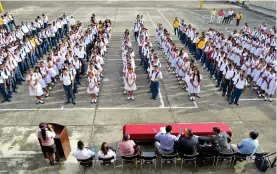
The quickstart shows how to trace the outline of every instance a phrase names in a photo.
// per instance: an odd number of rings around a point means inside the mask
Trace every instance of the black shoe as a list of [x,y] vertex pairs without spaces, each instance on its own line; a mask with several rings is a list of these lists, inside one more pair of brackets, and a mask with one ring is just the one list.
[[15,93],[17,93],[17,91],[15,90],[12,91]]
[[71,101],[66,101],[65,104],[69,104],[70,102]]
[[229,102],[229,105],[233,104],[233,102]]
[[227,94],[223,93],[222,96],[223,97]]
[[149,93],[151,93],[151,91],[146,92]]
[[233,103],[238,106],[240,105],[237,103]]
[[78,85],[81,85],[81,83],[78,83]]
[[9,101],[5,99],[0,102],[3,103],[7,101]]
[[76,102],[74,101],[71,102],[73,103],[71,104],[76,105]]

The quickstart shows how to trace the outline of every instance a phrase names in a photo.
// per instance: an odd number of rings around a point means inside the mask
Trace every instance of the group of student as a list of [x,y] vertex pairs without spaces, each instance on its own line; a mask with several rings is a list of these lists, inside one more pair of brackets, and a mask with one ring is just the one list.
[[[240,21],[242,18],[242,13],[240,13],[242,12],[236,13],[231,9],[227,10],[227,8],[224,12],[221,8],[220,10],[217,14],[217,12],[215,8],[214,8],[211,13],[210,20],[209,19],[209,24],[213,24],[215,21],[216,19],[216,23],[219,24],[230,24],[235,18],[236,20],[236,26],[239,26]],[[216,18],[217,15],[217,20]]]
[[[0,82],[0,87],[4,100],[1,102],[10,101],[11,96],[10,87],[16,92],[16,84],[26,80],[23,79],[24,72],[28,70],[26,78],[29,89],[29,95],[37,98],[36,104],[44,104],[42,97],[48,97],[53,86],[57,81],[61,81],[66,95],[66,104],[71,103],[76,104],[75,99],[78,92],[78,85],[81,85],[80,81],[81,75],[85,75],[85,69],[87,76],[87,93],[91,95],[91,103],[97,103],[96,97],[99,91],[100,79],[103,75],[102,73],[103,69],[101,65],[104,63],[103,57],[107,51],[107,45],[111,36],[111,23],[108,19],[103,23],[97,24],[94,13],[91,18],[92,22],[84,33],[83,29],[83,25],[77,21],[77,24],[73,18],[69,19],[64,13],[63,17],[53,21],[53,25],[48,23],[48,17],[43,14],[42,18],[37,17],[34,23],[39,27],[34,30],[31,28],[27,27],[25,23],[17,27],[15,36],[5,30],[6,33],[3,32],[3,38],[5,38],[5,45],[1,44],[2,48],[0,60],[1,60],[0,71],[1,75]],[[46,60],[42,60],[43,56],[48,54]],[[86,69],[85,59],[89,62]],[[22,41],[23,45],[19,42]],[[38,66],[35,65],[39,62]]]
[[275,74],[277,69],[276,52],[276,30],[274,26],[269,30],[264,22],[259,28],[249,29],[247,22],[238,33],[236,30],[228,37],[224,36],[224,34],[210,28],[206,33],[199,34],[190,24],[186,25],[182,20],[180,24],[179,37],[182,43],[186,45],[195,57],[195,60],[199,62],[209,73],[211,78],[216,79],[216,86],[220,88],[223,91],[222,96],[226,96],[230,104],[234,103],[239,106],[238,101],[246,86],[253,85],[253,89],[257,91],[259,97],[264,97],[265,101],[272,101],[271,97],[275,94],[276,88],[276,78]]
[[[134,35],[138,44],[139,50],[139,55],[141,60],[140,64],[143,68],[144,71],[147,76],[148,82],[150,85],[150,91],[147,92],[152,94],[151,95],[151,99],[156,100],[158,96],[159,92],[160,81],[163,79],[162,72],[160,71],[161,67],[161,63],[159,59],[157,54],[152,47],[152,44],[150,40],[150,36],[148,32],[148,29],[144,26],[144,22],[142,14],[141,16],[138,15],[135,21],[134,31]],[[139,27],[138,33],[136,33],[136,26],[140,26]]]
[[178,81],[180,85],[184,85],[181,87],[187,91],[188,91],[190,101],[195,101],[196,97],[200,98],[200,88],[202,77],[196,65],[194,60],[190,58],[184,48],[179,51],[175,43],[173,43],[172,39],[170,36],[170,34],[167,29],[163,28],[162,24],[158,24],[156,31],[156,36],[157,42],[159,46],[163,52],[168,61],[167,69],[173,73]]
[[66,94],[66,100],[65,104],[72,102],[75,106],[76,102],[75,99],[78,92],[78,85],[81,85],[80,80],[84,76],[86,79],[87,92],[91,97],[91,103],[97,103],[97,99],[101,78],[104,78],[103,71],[104,57],[108,50],[109,37],[111,39],[111,23],[108,19],[105,21],[105,25],[101,26],[96,21],[94,13],[91,18],[91,23],[85,31],[83,31],[83,27],[81,23],[79,27],[72,27],[72,30],[69,34],[68,40],[69,44],[64,47],[60,47],[57,51],[58,58],[62,60],[62,65],[59,77],[63,84],[64,89]]
[[[4,100],[1,102],[10,102],[12,97],[12,93],[17,93],[17,84],[21,85],[24,80],[25,82],[24,76],[27,74],[26,78],[29,82],[30,89],[29,91],[31,96],[37,96],[37,103],[43,103],[40,95],[43,95],[43,93],[38,82],[35,81],[37,77],[29,78],[34,75],[28,76],[31,72],[28,73],[28,71],[31,67],[34,68],[37,62],[43,58],[51,48],[56,46],[62,39],[66,34],[68,30],[67,25],[68,20],[65,14],[60,18],[55,20],[50,24],[48,24],[48,17],[42,13],[42,16],[37,16],[34,21],[30,23],[26,22],[22,22],[21,25],[16,25],[13,16],[7,13],[2,16],[2,24],[0,28],[0,43],[1,47],[0,56],[0,91],[2,95]],[[51,90],[52,85],[51,80],[52,76],[45,81]],[[49,95],[45,88],[45,96],[50,96]],[[37,73],[39,68],[36,69]]]

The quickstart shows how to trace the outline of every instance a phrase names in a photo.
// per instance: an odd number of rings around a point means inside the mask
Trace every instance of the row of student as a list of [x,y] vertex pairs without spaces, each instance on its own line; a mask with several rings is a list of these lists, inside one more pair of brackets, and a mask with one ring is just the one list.
[[[274,26],[269,31],[264,23],[257,29],[251,30],[246,23],[240,33],[234,32],[229,38],[225,38],[223,34],[218,32],[213,29],[209,29],[205,35],[204,31],[201,36],[190,25],[186,26],[182,20],[180,27],[179,38],[190,50],[194,54],[197,61],[200,61],[204,68],[208,70],[211,76],[217,80],[217,87],[221,86],[221,90],[223,86],[235,89],[236,89],[237,80],[242,74],[244,79],[247,79],[247,82],[239,82],[238,88],[240,92],[244,89],[248,82],[250,85],[252,82],[255,87],[259,79],[259,90],[264,82],[263,89],[267,89],[262,92],[271,98],[267,99],[265,96],[265,100],[272,101],[271,97],[275,92],[274,84],[276,84],[276,78],[274,79],[265,76],[270,69],[273,69],[272,73],[276,72],[277,67],[276,54],[276,48],[275,50],[276,42],[275,37],[276,30]],[[223,74],[224,70],[227,71],[231,71],[231,77],[225,77],[227,73]],[[233,73],[232,72],[232,67],[236,67]],[[264,76],[262,78],[263,72],[266,72]],[[228,79],[226,83],[225,82],[224,78]],[[224,91],[223,96],[227,95]],[[240,98],[238,94],[236,98]]]
[[139,49],[139,53],[141,61],[140,64],[143,68],[146,74],[148,74],[147,78],[149,83],[150,83],[150,91],[147,93],[151,93],[151,99],[156,100],[159,92],[160,81],[163,79],[162,72],[160,71],[161,65],[157,53],[154,52],[154,49],[152,49],[152,43],[151,43],[149,35],[148,30],[144,25],[144,21],[143,16],[138,16],[135,22],[134,28],[133,29],[135,37],[137,37],[136,41],[138,45]]
[[[87,93],[91,95],[92,99],[91,103],[96,103],[96,97],[98,94],[100,82],[100,77],[103,77],[102,73],[103,69],[101,64],[105,63],[104,62],[102,57],[107,51],[106,45],[108,44],[107,34],[105,30],[102,31],[98,31],[98,27],[94,24],[90,27],[83,33],[83,27],[79,22],[77,26],[72,26],[72,29],[69,34],[68,39],[61,44],[52,52],[50,54],[47,61],[47,66],[44,66],[45,62],[40,63],[40,68],[39,74],[35,73],[35,79],[40,83],[36,83],[38,91],[42,91],[41,88],[47,91],[47,86],[52,83],[51,80],[59,79],[62,83],[65,91],[66,97],[66,104],[70,103],[70,99],[73,104],[76,104],[75,97],[76,99],[76,93],[78,93],[78,85],[82,85],[80,84],[81,75],[85,75],[85,59],[88,54],[86,47],[90,46],[93,50],[90,60],[88,57],[89,62],[86,73],[88,75],[87,84]],[[32,88],[30,88],[30,95],[36,95],[37,98],[40,98],[41,92],[36,94],[32,93]],[[97,33],[93,34],[91,30],[95,29],[96,27]],[[37,103],[44,103],[40,99]],[[31,83],[31,81],[29,75],[29,79]]]
[[160,24],[158,24],[156,31],[156,36],[157,42],[159,46],[163,51],[164,54],[168,61],[168,63],[167,67],[168,71],[173,71],[173,73],[179,82],[180,86],[182,83],[183,87],[182,88],[189,92],[189,98],[191,101],[195,101],[195,97],[196,97],[200,98],[199,94],[200,92],[200,88],[202,77],[200,74],[198,69],[195,64],[194,60],[191,59],[185,51],[183,48],[179,53],[177,46],[176,48],[176,46],[173,42],[169,32]]
[[[47,53],[51,48],[56,46],[63,36],[67,34],[62,30],[62,33],[55,32],[50,35],[46,34],[48,30],[51,30],[51,25],[44,25],[42,20],[42,25],[38,25],[35,29],[28,28],[24,22],[19,27],[19,25],[10,31],[4,28],[2,28],[0,33],[1,37],[0,42],[1,47],[0,56],[0,64],[2,64],[0,85],[1,87],[1,93],[4,99],[2,102],[9,101],[10,103],[12,96],[12,92],[16,93],[17,84],[21,84],[24,80],[24,75],[30,67],[34,67],[39,60],[43,58],[43,55]],[[38,17],[34,20],[36,21],[41,18]]]
[[124,94],[128,93],[128,98],[126,99],[130,100],[130,99],[134,100],[134,94],[137,88],[136,85],[136,78],[135,67],[136,69],[135,61],[134,59],[135,55],[134,51],[133,51],[131,42],[129,30],[127,28],[123,34],[122,49],[121,48],[122,54],[123,72],[123,77],[124,89]]

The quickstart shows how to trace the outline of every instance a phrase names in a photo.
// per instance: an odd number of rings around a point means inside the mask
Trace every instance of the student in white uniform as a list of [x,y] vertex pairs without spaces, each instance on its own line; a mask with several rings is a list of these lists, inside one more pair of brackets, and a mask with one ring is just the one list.
[[74,79],[70,73],[68,72],[66,68],[64,68],[62,73],[60,77],[60,79],[63,85],[65,91],[66,97],[67,100],[66,100],[65,104],[69,104],[70,103],[70,99],[72,100],[72,104],[74,105],[76,104],[73,92],[74,88]]
[[130,100],[130,99],[134,100],[134,93],[137,88],[136,85],[136,75],[133,71],[133,68],[129,67],[128,69],[128,73],[127,71],[126,76],[125,89],[128,93],[128,98],[126,99]]
[[39,81],[40,84],[42,88],[45,93],[45,98],[49,97],[50,93],[49,95],[49,91],[46,84],[45,80],[43,79],[43,75],[40,70],[40,68],[41,67],[37,66],[35,68],[35,73],[37,73]]
[[97,95],[99,91],[98,81],[93,72],[89,72],[87,83],[88,83],[87,93],[90,94],[92,99],[91,101],[92,105],[93,103],[97,103]]
[[277,78],[275,72],[276,71],[272,68],[268,77],[268,81],[263,83],[262,88],[263,90],[264,88],[266,92],[265,99],[263,100],[267,101],[267,100],[271,102],[272,102],[272,96],[275,94],[276,90],[276,82]]
[[190,80],[189,90],[190,96],[190,101],[195,101],[195,96],[199,96],[200,90],[200,86],[202,78],[202,77],[199,72],[199,70],[195,69],[193,74],[191,75]]
[[26,81],[28,81],[29,89],[29,94],[30,96],[34,96],[38,99],[37,100],[36,104],[44,104],[44,103],[41,96],[43,95],[43,90],[39,82],[39,78],[38,73],[34,73],[30,68],[29,73],[26,78]]
[[234,103],[238,106],[239,106],[238,102],[241,95],[244,91],[247,85],[247,81],[244,76],[244,74],[241,74],[240,76],[234,84],[234,88],[231,98],[229,102],[230,105]]

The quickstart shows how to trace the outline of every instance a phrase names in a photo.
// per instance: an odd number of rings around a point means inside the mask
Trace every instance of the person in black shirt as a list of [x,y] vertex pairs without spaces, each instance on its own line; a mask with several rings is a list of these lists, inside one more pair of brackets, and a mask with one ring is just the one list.
[[178,154],[182,157],[184,155],[192,155],[196,153],[197,152],[198,138],[194,136],[193,135],[193,131],[190,129],[185,129],[184,133],[179,139],[177,142],[176,146]]

